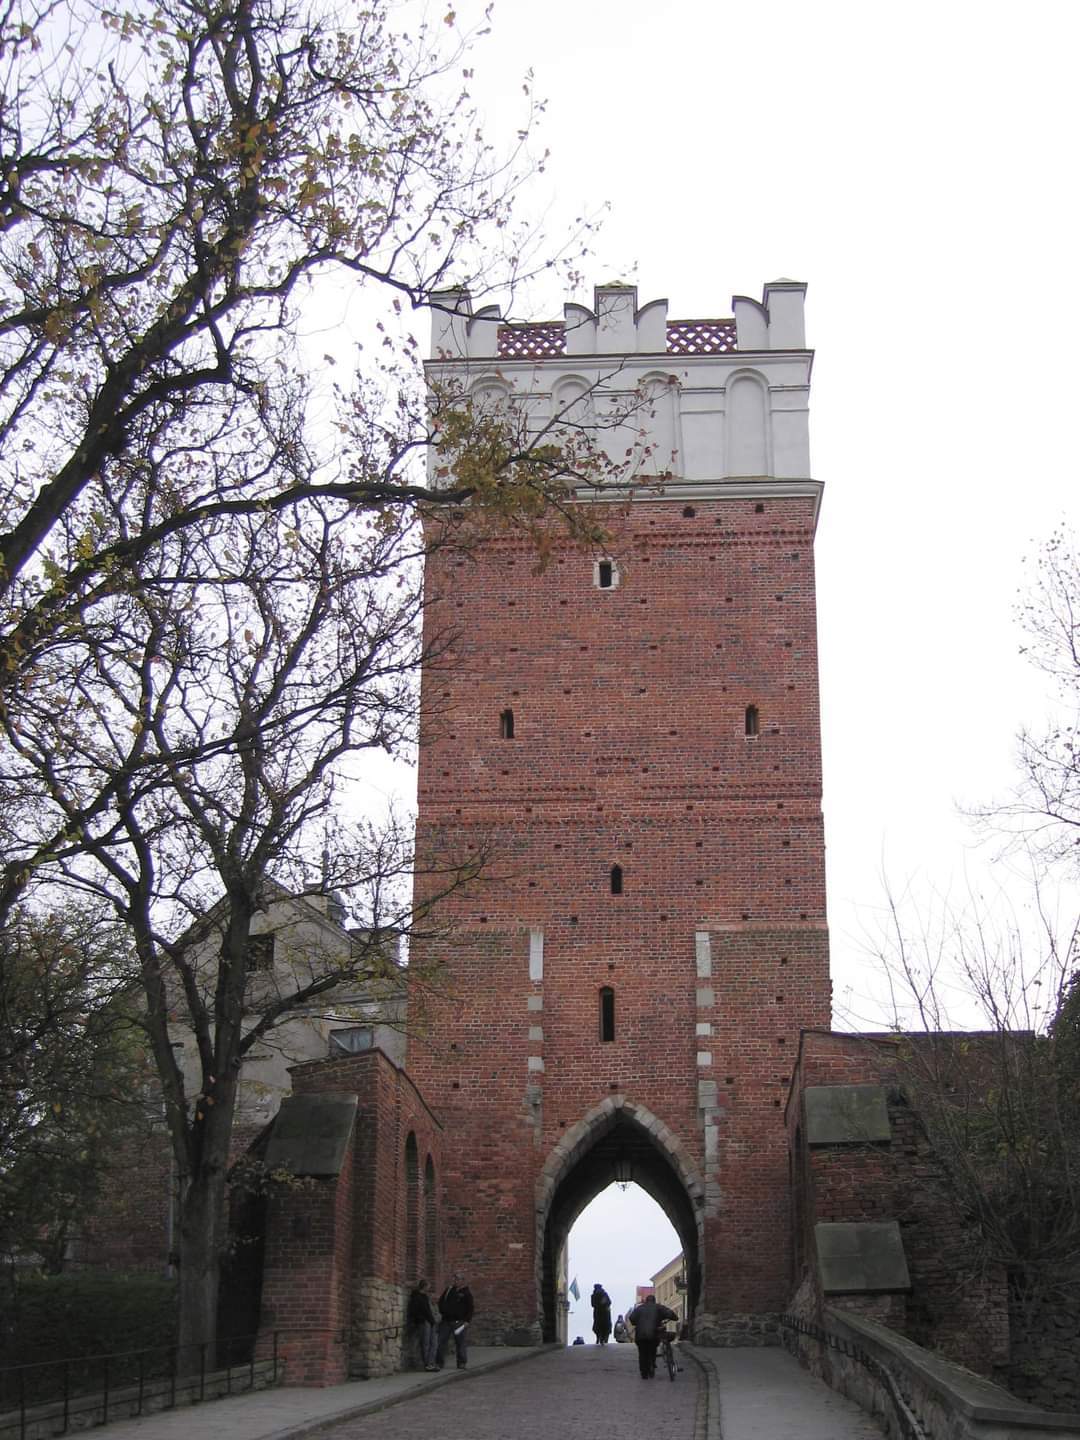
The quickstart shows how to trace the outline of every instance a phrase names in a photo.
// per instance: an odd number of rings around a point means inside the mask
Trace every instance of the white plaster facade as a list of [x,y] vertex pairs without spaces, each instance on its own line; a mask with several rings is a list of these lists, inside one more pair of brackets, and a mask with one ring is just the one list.
[[[303,1005],[273,1028],[244,1058],[237,1102],[237,1123],[260,1126],[274,1117],[283,1098],[291,1094],[290,1067],[299,1063],[348,1053],[340,1047],[347,1032],[370,1031],[362,1040],[366,1048],[378,1048],[399,1066],[404,1064],[406,1003],[403,983],[380,982],[369,986],[345,983]],[[335,912],[334,902],[324,895],[294,896],[281,889],[252,920],[252,939],[273,936],[272,961],[267,968],[250,971],[244,999],[251,1012],[245,1019],[245,1032],[256,1023],[259,1013],[278,995],[291,995],[322,974],[347,966],[352,938]],[[194,1093],[200,1073],[194,1035],[178,1025],[177,1042],[188,1093]],[[203,925],[206,933],[194,941],[197,967],[200,953],[205,953],[208,988],[216,982],[214,911]]]
[[652,1286],[658,1304],[665,1305],[677,1314],[680,1324],[686,1320],[686,1281],[684,1256],[681,1251],[676,1256],[651,1277]]
[[[433,383],[450,381],[475,401],[521,405],[534,435],[568,417],[590,427],[617,472],[602,488],[579,489],[579,498],[642,497],[672,499],[751,496],[769,498],[809,494],[819,501],[821,486],[810,477],[808,411],[813,352],[806,348],[803,312],[806,285],[782,279],[765,285],[762,301],[733,296],[733,319],[716,321],[668,321],[666,299],[638,306],[636,287],[616,285],[596,287],[593,309],[567,303],[563,321],[532,326],[506,325],[496,305],[473,312],[467,292],[443,291],[433,309],[429,377]],[[436,456],[430,456],[430,479],[436,484]]]

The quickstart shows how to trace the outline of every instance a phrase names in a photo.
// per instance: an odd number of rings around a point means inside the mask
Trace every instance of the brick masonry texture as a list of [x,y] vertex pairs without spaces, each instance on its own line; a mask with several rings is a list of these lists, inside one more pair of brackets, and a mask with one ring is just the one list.
[[[895,1037],[805,1033],[787,1111],[792,1144],[795,1313],[818,1320],[823,1299],[818,1284],[813,1235],[816,1222],[898,1221],[912,1284],[908,1294],[837,1297],[831,1302],[894,1328],[925,1347],[938,1350],[978,1373],[1004,1379],[1009,1360],[1009,1323],[1007,1287],[1004,1272],[988,1272],[977,1261],[970,1224],[958,1211],[923,1130],[902,1089],[902,1046]],[[886,1086],[892,1139],[886,1143],[856,1143],[809,1148],[803,1143],[801,1094],[806,1086],[876,1083]]]
[[163,1126],[147,1122],[141,1128],[118,1138],[111,1149],[108,1165],[101,1178],[101,1190],[92,1213],[85,1217],[74,1247],[74,1263],[79,1267],[99,1268],[112,1271],[161,1273],[167,1256],[172,1187],[172,1153],[168,1135]]
[[[358,1103],[354,1132],[340,1176],[275,1187],[267,1211],[261,1326],[266,1338],[275,1330],[286,1332],[290,1383],[336,1384],[347,1377],[389,1374],[401,1368],[408,1343],[404,1320],[407,1295],[421,1267],[436,1274],[440,1263],[437,1194],[442,1161],[442,1129],[409,1078],[382,1053],[375,1050],[338,1060],[309,1062],[292,1069],[295,1093],[355,1093]],[[415,1184],[409,1185],[409,1154],[416,1154]]]
[[[411,1003],[425,1017],[408,1050],[408,1069],[445,1122],[447,1259],[466,1265],[479,1295],[477,1338],[536,1337],[545,1322],[543,1234],[569,1170],[548,1194],[540,1183],[561,1140],[608,1098],[623,1100],[656,1120],[648,1136],[654,1173],[677,1171],[689,1214],[688,1173],[703,1181],[686,1226],[704,1241],[690,1264],[697,1330],[702,1337],[782,1309],[789,1281],[787,1148],[782,1106],[802,1027],[825,1026],[829,1019],[811,500],[641,501],[606,517],[618,584],[598,589],[593,555],[556,543],[544,569],[523,541],[490,538],[474,552],[438,551],[427,572],[427,644],[440,655],[424,672],[418,854],[488,856],[484,882],[440,907],[453,939],[420,957],[446,966],[439,993],[416,992]],[[601,1040],[600,990],[614,991],[614,1040]],[[757,734],[747,734],[750,706],[757,710]]]

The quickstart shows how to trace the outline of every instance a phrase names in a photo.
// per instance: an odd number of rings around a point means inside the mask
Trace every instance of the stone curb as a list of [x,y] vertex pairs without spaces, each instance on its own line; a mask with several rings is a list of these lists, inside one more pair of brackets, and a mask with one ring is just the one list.
[[485,1363],[476,1369],[450,1370],[394,1394],[385,1396],[357,1405],[352,1405],[332,1414],[266,1433],[260,1440],[297,1440],[342,1423],[387,1409],[414,1398],[428,1394],[448,1384],[465,1381],[564,1347],[557,1345],[544,1345],[536,1347],[526,1347]]
[[[699,1388],[699,1403],[696,1410],[694,1440],[723,1440],[721,1424],[720,1389],[717,1371],[711,1359],[700,1353],[688,1342],[680,1344],[680,1351],[693,1361],[702,1373],[703,1382]],[[704,1404],[700,1402],[704,1395]]]

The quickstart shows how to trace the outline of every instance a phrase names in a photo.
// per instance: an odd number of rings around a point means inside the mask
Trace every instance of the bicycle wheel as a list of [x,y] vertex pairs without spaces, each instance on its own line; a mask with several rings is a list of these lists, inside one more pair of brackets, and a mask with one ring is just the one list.
[[674,1382],[677,1371],[676,1361],[673,1347],[669,1342],[665,1347],[665,1357],[670,1380]]

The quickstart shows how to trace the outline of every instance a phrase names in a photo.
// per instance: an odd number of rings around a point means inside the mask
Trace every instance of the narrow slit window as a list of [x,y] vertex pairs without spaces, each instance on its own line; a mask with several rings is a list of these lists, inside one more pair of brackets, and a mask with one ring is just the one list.
[[610,890],[613,895],[621,895],[623,892],[623,868],[619,865],[615,865],[611,867],[610,876]]
[[512,709],[508,708],[502,711],[500,715],[500,737],[506,740],[512,740],[515,734],[514,725],[514,714]]
[[600,1004],[600,1038],[602,1042],[613,1042],[615,1038],[615,995],[612,987],[602,987],[599,992]]
[[758,706],[753,705],[746,706],[745,717],[745,735],[755,737],[759,735],[760,721]]

